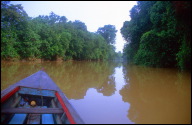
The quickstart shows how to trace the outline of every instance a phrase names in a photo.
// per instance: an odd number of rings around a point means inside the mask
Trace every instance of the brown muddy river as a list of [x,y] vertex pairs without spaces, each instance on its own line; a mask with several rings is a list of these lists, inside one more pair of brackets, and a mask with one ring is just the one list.
[[8,62],[1,62],[1,90],[38,71],[43,67],[48,74],[64,93],[75,108],[86,124],[87,123],[91,123],[95,124],[104,123],[110,124],[111,123],[124,124],[122,123],[131,124],[148,124],[152,123],[161,124],[191,124],[191,72],[180,72],[175,69],[159,68],[150,68],[132,65],[128,65],[120,63],[104,62],[68,61],[70,62],[45,62],[41,63],[27,62],[16,62],[12,63]]

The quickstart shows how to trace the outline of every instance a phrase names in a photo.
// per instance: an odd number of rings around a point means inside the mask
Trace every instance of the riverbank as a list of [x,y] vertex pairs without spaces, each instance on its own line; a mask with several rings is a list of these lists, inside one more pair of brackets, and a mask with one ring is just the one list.
[[68,61],[73,61],[71,60],[63,60],[62,58],[58,58],[55,60],[49,60],[37,58],[31,58],[23,59],[13,58],[9,58],[7,59],[1,59],[1,61],[8,62],[44,62],[55,61],[59,62]]
[[[101,61],[105,61],[107,60],[95,59],[89,59],[85,60],[77,59],[70,59],[56,58],[55,60],[51,60],[38,58],[30,58],[24,59],[12,58],[8,58],[6,59],[1,59],[1,61],[6,62],[50,62],[54,61],[59,62],[74,61],[89,61],[87,62],[95,61],[99,62]],[[111,61],[115,61],[117,60],[113,60]]]

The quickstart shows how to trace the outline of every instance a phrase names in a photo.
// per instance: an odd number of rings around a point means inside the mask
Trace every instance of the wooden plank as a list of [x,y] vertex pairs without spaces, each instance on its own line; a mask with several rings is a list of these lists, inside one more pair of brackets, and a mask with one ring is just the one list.
[[37,114],[47,114],[51,113],[52,114],[56,114],[63,113],[63,109],[61,108],[8,108],[4,109],[1,109],[1,113],[9,114],[16,113],[25,113],[28,114],[26,113]]
[[24,94],[35,95],[42,96],[51,97],[55,97],[55,94],[54,93],[56,92],[49,90],[38,89],[23,87],[21,87],[20,91],[19,89],[19,94]]

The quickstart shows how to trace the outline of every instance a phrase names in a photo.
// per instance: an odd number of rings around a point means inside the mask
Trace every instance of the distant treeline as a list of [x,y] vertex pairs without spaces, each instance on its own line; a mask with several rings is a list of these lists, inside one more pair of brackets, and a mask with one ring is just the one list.
[[127,42],[127,43],[124,47],[124,51],[123,56],[129,61],[136,64],[157,67],[179,67],[180,70],[187,69],[191,69],[191,1],[138,1],[137,4],[130,11],[131,21],[125,21],[123,26],[121,29],[121,33]]
[[87,26],[82,22],[78,20],[73,21],[68,21],[65,16],[59,16],[51,12],[49,16],[45,15],[40,15],[34,18],[29,17],[21,5],[14,5],[7,1],[2,1],[1,4],[1,59],[6,60],[12,60],[14,59],[19,60],[24,59],[28,60],[33,59],[56,60],[58,59],[67,60],[102,60],[113,59],[119,54],[115,52],[115,48],[114,46],[116,34],[117,31],[114,25],[106,25],[97,29],[99,30],[95,33],[87,31]]

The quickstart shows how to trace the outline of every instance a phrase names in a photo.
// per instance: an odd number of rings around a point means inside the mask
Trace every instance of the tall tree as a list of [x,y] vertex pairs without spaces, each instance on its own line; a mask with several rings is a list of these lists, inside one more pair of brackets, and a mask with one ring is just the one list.
[[15,46],[19,47],[20,43],[19,44],[18,39],[22,37],[26,28],[27,24],[28,15],[27,14],[23,9],[23,8],[20,4],[18,5],[13,5],[9,3],[11,2],[6,1],[2,1],[1,10],[1,39],[3,40],[1,43],[1,56],[6,59],[11,57],[12,58],[17,57],[18,59],[19,54],[17,53],[20,53],[16,50]]
[[108,44],[115,44],[115,39],[117,30],[116,29],[114,25],[105,25],[104,27],[100,27],[97,31],[98,34],[102,35]]

